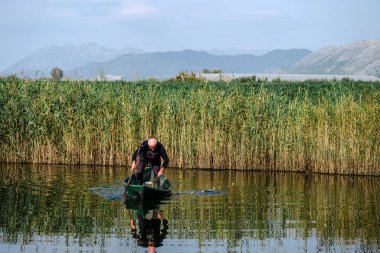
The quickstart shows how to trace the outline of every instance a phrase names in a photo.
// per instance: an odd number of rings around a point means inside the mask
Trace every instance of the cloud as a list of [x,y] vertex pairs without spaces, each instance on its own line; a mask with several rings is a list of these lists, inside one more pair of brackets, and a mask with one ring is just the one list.
[[146,16],[153,14],[158,12],[158,8],[155,7],[151,5],[142,3],[133,3],[125,6],[118,12],[119,16],[125,17],[129,17]]
[[95,20],[114,20],[114,18],[136,17],[147,16],[157,13],[159,9],[153,5],[152,0],[83,0],[79,1],[75,0],[67,0],[63,1],[57,0],[35,0],[38,1],[47,1],[47,4],[43,5],[38,9],[34,8],[36,12],[43,16],[54,17],[83,18]]

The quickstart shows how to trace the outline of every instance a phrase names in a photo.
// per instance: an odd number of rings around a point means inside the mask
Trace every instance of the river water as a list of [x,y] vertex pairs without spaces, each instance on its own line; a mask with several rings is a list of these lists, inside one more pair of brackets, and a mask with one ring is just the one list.
[[[153,206],[153,210],[140,208],[127,209],[121,199],[123,190],[122,181],[129,173],[124,167],[92,167],[9,165],[1,164],[0,169],[0,252],[148,252],[221,252],[380,252],[380,178],[287,173],[246,172],[226,171],[203,171],[168,169],[165,175],[171,180],[174,190],[173,196],[164,203]],[[150,234],[144,233],[144,227],[148,231],[155,230]]]

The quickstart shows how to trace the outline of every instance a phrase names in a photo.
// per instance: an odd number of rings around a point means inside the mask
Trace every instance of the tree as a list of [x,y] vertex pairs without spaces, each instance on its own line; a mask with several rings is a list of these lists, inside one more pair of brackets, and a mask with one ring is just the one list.
[[63,75],[63,71],[60,68],[56,67],[52,69],[51,73],[52,79],[57,81],[62,79]]
[[213,69],[211,70],[206,68],[202,70],[202,73],[207,74],[222,74],[223,72],[222,70],[218,69]]

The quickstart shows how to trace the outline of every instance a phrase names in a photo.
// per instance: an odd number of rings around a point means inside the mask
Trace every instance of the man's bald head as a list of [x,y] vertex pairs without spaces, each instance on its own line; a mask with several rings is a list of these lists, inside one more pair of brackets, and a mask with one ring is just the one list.
[[150,149],[155,149],[157,147],[157,143],[158,143],[157,139],[153,138],[152,138],[148,140],[148,145]]

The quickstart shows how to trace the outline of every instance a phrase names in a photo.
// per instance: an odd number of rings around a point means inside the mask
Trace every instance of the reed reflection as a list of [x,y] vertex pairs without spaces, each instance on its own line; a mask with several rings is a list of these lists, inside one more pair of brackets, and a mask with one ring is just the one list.
[[[51,248],[50,252],[76,252],[82,250],[87,252],[85,247],[97,248],[99,252],[137,252],[160,247],[157,251],[168,252],[170,248],[174,253],[185,247],[190,252],[295,252],[299,251],[308,252],[326,251],[333,252],[380,252],[380,178],[372,177],[355,177],[309,174],[219,171],[215,172],[201,171],[168,170],[167,175],[175,184],[175,192],[188,193],[173,195],[168,204],[156,203],[152,206],[127,207],[120,201],[111,200],[93,193],[87,189],[95,187],[122,185],[121,178],[125,177],[125,169],[57,166],[0,165],[0,247],[36,245],[32,250],[24,250],[12,249],[5,252],[42,252],[47,245]],[[226,193],[218,195],[205,195],[189,194],[195,190],[215,189]],[[153,230],[154,245],[149,248],[149,229]],[[129,233],[134,223],[136,235]],[[139,237],[145,238],[145,247],[142,240],[137,241]]]

